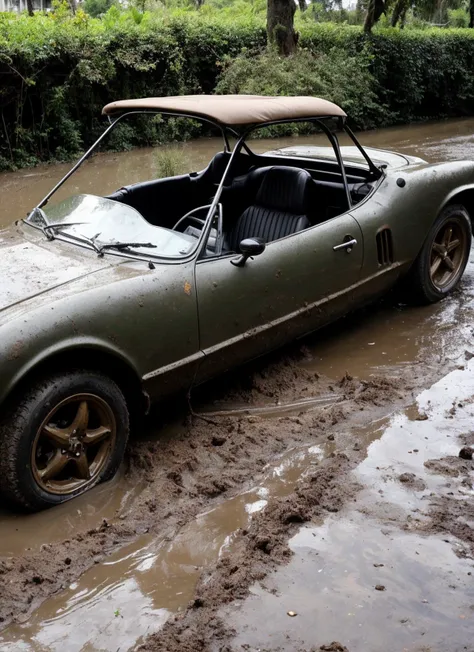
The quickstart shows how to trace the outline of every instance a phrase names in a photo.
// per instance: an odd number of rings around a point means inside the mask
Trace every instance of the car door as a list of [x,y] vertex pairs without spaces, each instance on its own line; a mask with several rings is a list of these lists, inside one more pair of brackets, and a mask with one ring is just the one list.
[[235,254],[197,260],[195,277],[198,305],[200,348],[206,356],[201,360],[196,379],[199,382],[233,366],[277,347],[292,339],[317,328],[350,310],[352,305],[351,288],[359,279],[363,257],[362,233],[357,222],[349,213],[268,244],[264,252],[241,267],[232,266],[231,260],[236,258]]

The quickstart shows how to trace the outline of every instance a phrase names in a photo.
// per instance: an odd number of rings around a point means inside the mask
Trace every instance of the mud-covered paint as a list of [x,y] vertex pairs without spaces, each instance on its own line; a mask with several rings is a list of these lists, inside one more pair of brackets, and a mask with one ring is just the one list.
[[[152,399],[182,389],[320,327],[389,289],[411,265],[441,207],[456,200],[458,189],[470,191],[474,178],[474,162],[460,161],[433,165],[405,157],[407,165],[387,167],[372,193],[347,213],[267,245],[266,251],[240,269],[230,264],[230,256],[201,261],[195,256],[173,264],[149,263],[145,260],[130,260],[110,253],[99,259],[93,250],[57,240],[51,242],[31,227],[15,226],[0,232],[0,270],[4,281],[0,307],[1,367],[0,402],[17,383],[38,364],[59,353],[89,349],[105,352],[120,359],[139,380]],[[394,250],[394,263],[381,270],[377,260],[376,234],[383,225],[392,230]],[[358,241],[350,252],[333,249],[349,236]],[[405,179],[405,187],[396,183],[399,178]]]

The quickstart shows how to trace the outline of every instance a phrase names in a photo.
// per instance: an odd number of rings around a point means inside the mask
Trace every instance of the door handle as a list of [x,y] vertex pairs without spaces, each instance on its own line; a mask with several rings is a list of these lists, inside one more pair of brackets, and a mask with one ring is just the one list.
[[349,237],[351,236],[346,236],[347,239],[342,243],[333,247],[333,251],[337,251],[340,250],[345,249],[347,253],[351,253],[350,252],[355,245],[357,245],[357,240],[354,238]]

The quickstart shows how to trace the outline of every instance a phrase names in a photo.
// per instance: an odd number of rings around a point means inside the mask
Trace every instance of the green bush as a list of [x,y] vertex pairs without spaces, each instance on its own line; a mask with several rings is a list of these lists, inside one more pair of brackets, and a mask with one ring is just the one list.
[[[266,44],[264,0],[229,2],[225,0],[211,0],[198,11],[182,0],[182,7],[171,10],[156,2],[153,12],[139,11],[135,5],[124,11],[114,5],[99,19],[79,10],[74,17],[58,0],[52,13],[35,15],[0,13],[0,169],[11,169],[48,160],[64,160],[91,143],[104,128],[101,110],[106,103],[118,98],[184,94],[223,91],[320,94],[341,104],[356,125],[361,128],[474,113],[474,30],[448,28],[406,29],[377,28],[370,37],[363,34],[361,26],[315,22],[308,12],[296,12],[301,52],[287,61],[262,52]],[[200,129],[183,121],[179,124],[157,121],[148,126],[120,128],[112,145],[118,149],[194,137]]]
[[86,13],[93,17],[97,17],[104,14],[115,4],[115,0],[84,0],[83,8]]
[[156,178],[165,178],[186,173],[189,169],[189,158],[182,146],[169,146],[159,150],[155,155]]
[[370,71],[371,57],[365,49],[356,55],[349,55],[343,50],[332,48],[327,53],[315,54],[305,49],[299,50],[295,55],[288,57],[280,57],[274,52],[265,52],[255,56],[248,53],[229,61],[216,86],[216,93],[258,94],[269,95],[304,95],[321,96],[344,107],[356,127],[363,129],[377,126],[383,118],[383,109],[378,104],[374,89],[375,83]]
[[448,10],[447,12],[448,16],[448,21],[450,26],[456,28],[469,28],[469,14],[465,8],[460,7],[460,8]]

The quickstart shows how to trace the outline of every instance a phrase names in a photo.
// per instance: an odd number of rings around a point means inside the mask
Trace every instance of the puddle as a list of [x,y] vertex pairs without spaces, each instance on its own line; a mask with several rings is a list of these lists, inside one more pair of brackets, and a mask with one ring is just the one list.
[[4,652],[23,650],[30,652],[63,652],[66,641],[68,652],[90,651],[115,652],[129,649],[140,642],[145,636],[160,628],[170,615],[184,608],[191,599],[202,569],[216,562],[223,550],[231,546],[237,529],[249,526],[252,515],[265,507],[269,496],[285,496],[292,492],[297,481],[324,457],[333,451],[334,445],[330,442],[323,448],[316,446],[304,447],[290,451],[281,457],[277,466],[268,467],[261,485],[218,506],[214,509],[202,514],[181,529],[173,540],[154,540],[151,535],[143,535],[134,542],[108,557],[107,561],[96,565],[58,595],[44,602],[24,624],[10,625],[0,635],[0,649]]
[[[423,538],[414,534],[406,534],[397,530],[384,534],[378,523],[355,514],[343,521],[330,520],[323,527],[303,529],[289,542],[295,554],[289,565],[281,568],[265,581],[266,591],[256,586],[240,610],[234,606],[226,611],[225,616],[239,633],[231,642],[236,649],[244,648],[253,652],[260,649],[281,650],[288,652],[316,649],[322,644],[339,641],[352,652],[455,652],[472,649],[471,641],[474,630],[474,585],[469,574],[474,570],[472,560],[459,559],[448,544],[438,537]],[[287,616],[288,611],[295,611],[298,615],[292,619]],[[386,588],[380,591],[374,588],[378,585]]]
[[[290,563],[265,579],[265,590],[259,585],[253,586],[250,598],[242,604],[224,609],[222,614],[238,633],[232,642],[236,649],[283,649],[288,652],[313,649],[336,640],[353,652],[458,652],[471,650],[474,631],[474,561],[465,557],[466,545],[449,534],[438,535],[428,529],[430,496],[451,495],[458,501],[473,500],[474,488],[461,488],[449,477],[428,471],[424,464],[429,460],[459,455],[459,435],[471,432],[474,419],[474,360],[470,360],[419,394],[414,405],[403,411],[374,423],[357,433],[359,439],[368,446],[367,457],[353,472],[356,479],[367,487],[357,496],[357,503],[343,511],[338,518],[328,518],[321,527],[302,527],[289,543],[295,554]],[[419,483],[412,485],[400,482],[401,473],[414,475]],[[295,611],[298,617],[288,618],[287,611]]]
[[88,530],[98,527],[104,519],[111,520],[119,514],[127,510],[135,498],[143,489],[145,483],[133,484],[125,478],[124,470],[122,468],[112,481],[94,488],[86,494],[77,498],[70,503],[65,503],[51,510],[29,515],[20,514],[0,509],[0,557],[8,557],[21,555],[26,550],[36,550],[42,545],[64,540],[81,530]]
[[[378,652],[383,641],[385,652],[398,652],[404,645],[434,641],[453,644],[466,639],[459,627],[474,627],[474,587],[467,573],[474,571],[473,561],[456,558],[452,545],[433,535],[425,538],[413,532],[402,532],[399,525],[405,513],[416,511],[431,490],[437,490],[445,479],[426,472],[424,460],[458,453],[457,434],[468,430],[474,419],[474,358],[420,394],[415,405],[402,412],[351,430],[351,434],[369,453],[354,473],[366,486],[352,511],[337,519],[329,519],[322,527],[302,528],[290,543],[296,554],[289,566],[278,570],[265,584],[278,590],[275,596],[256,586],[242,610],[229,612],[239,633],[237,643],[251,646],[282,645],[289,631],[296,650],[307,644],[342,639],[352,652]],[[237,529],[248,527],[253,514],[265,508],[269,497],[291,495],[296,483],[335,450],[336,444],[328,440],[324,445],[295,448],[264,469],[262,484],[207,511],[179,530],[175,538],[158,540],[147,533],[89,570],[58,595],[44,602],[25,623],[8,626],[0,635],[1,651],[58,652],[67,644],[68,652],[116,652],[133,648],[147,635],[159,629],[171,614],[183,610],[192,598],[201,571],[215,563],[224,550],[231,548]],[[115,513],[118,506],[99,491],[93,502],[98,511],[87,518],[100,519],[109,509]],[[412,472],[423,479],[427,487],[415,492],[398,482],[400,472]],[[290,629],[285,615],[289,609],[298,613]],[[387,646],[386,631],[397,638],[394,647]],[[384,618],[384,630],[377,634],[377,623]],[[448,418],[454,401],[457,419]],[[67,527],[67,511],[58,527]],[[387,591],[375,591],[375,584],[385,585]],[[76,505],[81,512],[87,503]]]
[[424,367],[437,365],[441,362],[461,361],[466,348],[470,350],[473,339],[474,309],[474,252],[471,252],[471,258],[463,279],[462,290],[438,304],[422,307],[395,306],[388,303],[376,306],[339,321],[321,334],[316,334],[303,341],[309,358],[304,365],[327,376],[339,379],[347,372],[353,376],[365,379],[373,375],[401,375],[407,368],[415,368],[422,363]]
[[[460,447],[458,439],[460,434],[472,432],[474,420],[474,359],[465,363],[464,369],[455,370],[421,393],[417,398],[416,405],[390,418],[381,438],[370,445],[366,459],[357,467],[356,476],[367,488],[361,499],[366,504],[378,502],[382,492],[385,509],[387,503],[397,506],[408,512],[415,509],[423,510],[423,504],[432,492],[442,495],[453,491],[445,477],[432,472],[427,473],[425,462],[449,456],[457,457]],[[425,488],[416,490],[398,480],[400,473],[413,473],[417,478],[421,478]],[[465,490],[457,491],[460,499],[473,499],[474,491]]]

